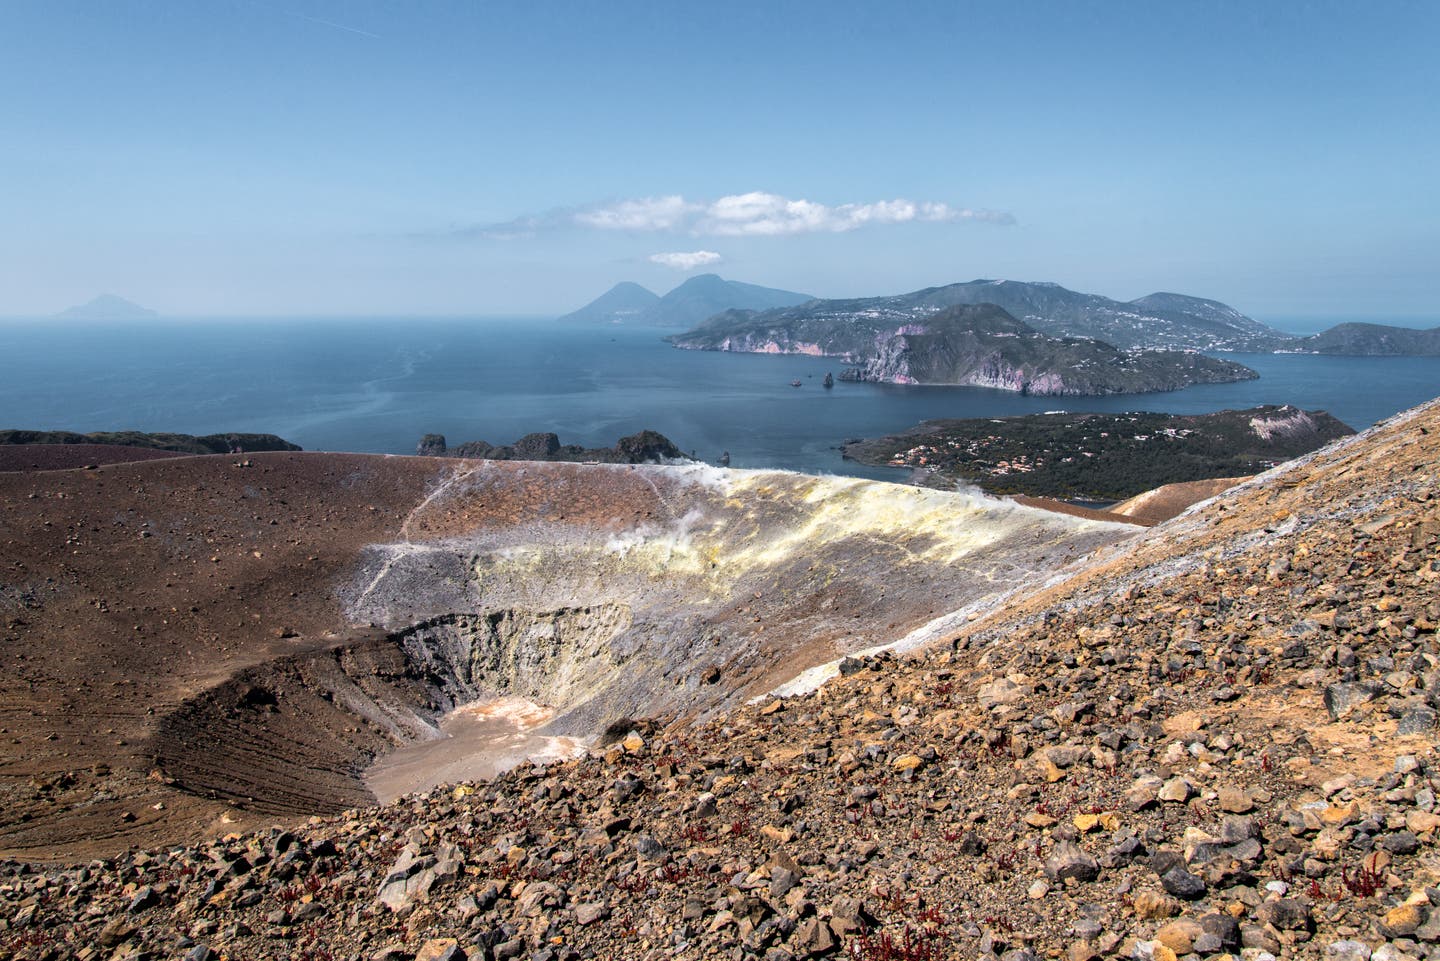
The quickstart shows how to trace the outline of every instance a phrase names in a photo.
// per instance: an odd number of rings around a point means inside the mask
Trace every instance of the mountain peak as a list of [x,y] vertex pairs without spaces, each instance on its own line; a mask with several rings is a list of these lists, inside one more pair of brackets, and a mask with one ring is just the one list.
[[599,299],[559,319],[657,326],[691,326],[713,315],[732,309],[765,310],[791,306],[811,300],[809,295],[728,280],[711,272],[690,277],[660,298],[637,284],[626,282],[617,285]]
[[124,320],[147,319],[158,316],[157,312],[141,306],[113,294],[101,294],[85,304],[70,307],[54,316],[67,319],[102,320]]
[[639,284],[629,281],[621,281],[599,297],[579,309],[561,317],[561,321],[620,323],[634,320],[659,303],[659,296]]

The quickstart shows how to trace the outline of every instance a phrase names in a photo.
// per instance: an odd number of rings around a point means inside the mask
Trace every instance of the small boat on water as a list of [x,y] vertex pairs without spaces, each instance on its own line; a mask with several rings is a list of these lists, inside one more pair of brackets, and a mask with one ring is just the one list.
[[797,388],[802,386],[802,381],[797,379],[791,382],[791,386]]

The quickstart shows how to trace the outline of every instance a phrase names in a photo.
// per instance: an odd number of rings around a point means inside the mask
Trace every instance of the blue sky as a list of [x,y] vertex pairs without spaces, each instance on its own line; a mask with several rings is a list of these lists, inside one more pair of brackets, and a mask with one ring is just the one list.
[[830,297],[890,293],[983,276],[1049,281],[1125,299],[1166,289],[1217,298],[1259,318],[1370,316],[1440,322],[1440,72],[1432,45],[1440,32],[1440,3],[1038,3],[527,3],[286,0],[0,0],[0,314],[49,313],[109,291],[172,314],[561,313],[627,278],[663,292],[697,270]]

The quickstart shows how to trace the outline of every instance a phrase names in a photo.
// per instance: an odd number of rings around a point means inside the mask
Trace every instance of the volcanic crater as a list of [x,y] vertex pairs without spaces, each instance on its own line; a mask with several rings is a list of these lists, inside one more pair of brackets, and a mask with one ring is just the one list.
[[0,768],[0,853],[27,858],[71,858],[213,833],[279,816],[303,816],[375,802],[366,769],[401,746],[444,739],[443,722],[458,707],[519,697],[546,710],[537,738],[591,745],[607,730],[711,716],[787,683],[814,684],[841,656],[888,645],[915,646],[942,635],[1019,586],[1045,579],[1078,557],[1136,532],[1128,525],[1046,511],[985,497],[842,478],[684,466],[578,465],[276,452],[243,457],[185,457],[76,470],[0,474],[6,548],[7,644],[18,668],[0,681],[8,748]]

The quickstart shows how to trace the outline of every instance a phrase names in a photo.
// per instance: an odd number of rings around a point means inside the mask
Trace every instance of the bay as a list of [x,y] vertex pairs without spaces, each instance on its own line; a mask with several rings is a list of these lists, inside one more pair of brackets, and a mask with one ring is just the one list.
[[712,463],[729,450],[733,466],[778,468],[894,479],[895,471],[845,462],[834,449],[846,439],[895,432],[928,418],[1000,416],[1058,410],[1203,412],[1268,403],[1325,409],[1357,429],[1440,394],[1440,358],[1351,358],[1296,355],[1227,355],[1259,371],[1259,381],[1198,386],[1177,392],[1085,398],[1027,397],[998,390],[844,383],[822,389],[823,375],[843,369],[834,359],[675,350],[663,341],[668,329],[567,326],[542,318],[422,318],[283,319],[153,320],[120,324],[13,320],[0,322],[0,428],[275,433],[309,449],[411,454],[423,433],[443,433],[452,445],[472,439],[505,444],[533,431],[553,431],[565,442],[600,447],[644,428],[658,430],[684,449]]

